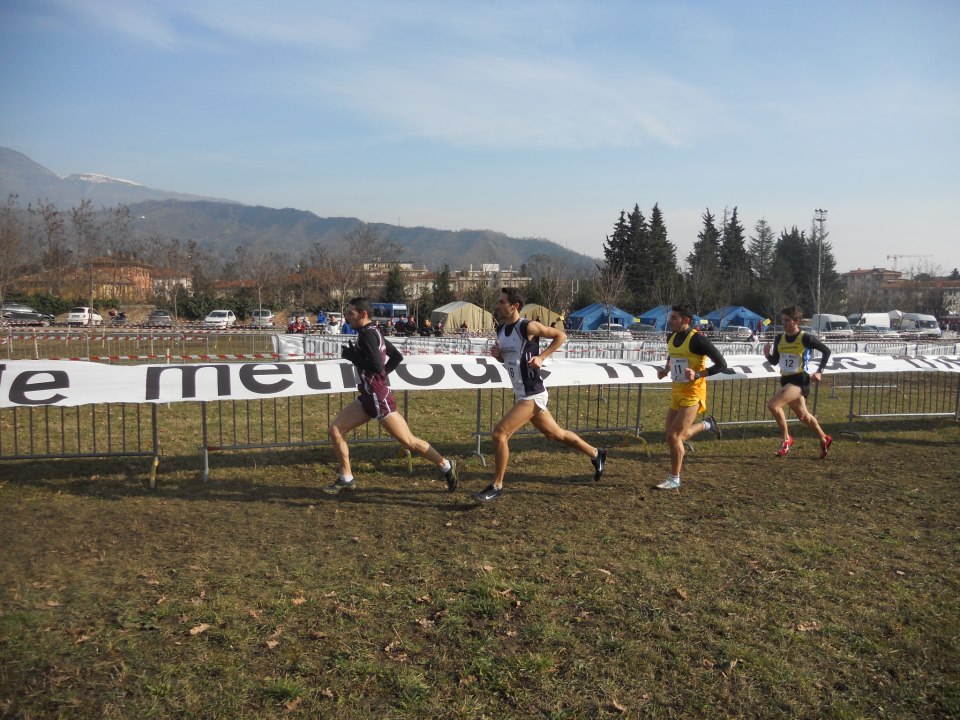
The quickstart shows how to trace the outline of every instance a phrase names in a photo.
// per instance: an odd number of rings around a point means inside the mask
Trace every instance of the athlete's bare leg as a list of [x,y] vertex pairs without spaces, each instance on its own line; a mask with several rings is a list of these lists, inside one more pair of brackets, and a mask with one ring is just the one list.
[[684,442],[704,429],[704,424],[700,422],[694,422],[702,406],[698,404],[690,407],[683,407],[678,410],[672,409],[668,411],[665,427],[665,434],[670,449],[671,459],[671,474],[679,477],[685,454]]
[[425,440],[413,435],[404,417],[399,412],[393,412],[380,420],[381,425],[406,449],[423,457],[439,467],[443,466],[444,458]]
[[598,449],[586,442],[575,433],[559,426],[549,410],[542,410],[538,408],[539,412],[535,412],[530,421],[546,438],[561,442],[570,447],[579,450],[592,459],[597,456]]
[[798,398],[802,401],[802,390],[798,385],[788,384],[781,387],[767,403],[767,407],[777,424],[782,436],[783,441],[786,442],[790,436],[786,416],[783,408],[788,405],[792,408],[794,403]]
[[533,418],[538,408],[533,400],[519,400],[503,417],[493,429],[493,436],[495,461],[495,473],[492,483],[495,488],[501,489],[509,460],[509,440],[511,436]]
[[371,419],[364,410],[359,400],[355,399],[340,411],[329,428],[328,436],[332,443],[334,454],[338,462],[340,475],[349,478],[352,474],[349,455],[349,451],[345,436],[353,430],[367,422]]
[[790,402],[789,405],[799,420],[810,428],[818,437],[821,442],[825,441],[826,435],[819,424],[817,419],[808,409],[806,405],[805,398],[801,395],[795,400]]

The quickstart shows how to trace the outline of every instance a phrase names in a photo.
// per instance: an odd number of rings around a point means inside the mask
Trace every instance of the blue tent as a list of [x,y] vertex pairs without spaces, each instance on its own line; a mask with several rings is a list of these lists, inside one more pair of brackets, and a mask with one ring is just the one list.
[[729,325],[748,327],[752,330],[756,330],[761,327],[764,317],[742,306],[731,306],[720,307],[703,317],[712,323],[721,331]]
[[[608,322],[607,308],[602,303],[595,303],[568,315],[566,322],[566,327],[571,330],[590,331],[595,330],[600,324]],[[611,305],[609,316],[609,322],[619,322],[625,328],[635,321],[633,315]]]
[[[658,331],[665,331],[667,328],[667,319],[671,311],[671,305],[661,305],[647,311],[639,316],[640,322],[649,325],[654,325]],[[694,327],[699,327],[701,323],[700,316],[695,315],[691,324]]]

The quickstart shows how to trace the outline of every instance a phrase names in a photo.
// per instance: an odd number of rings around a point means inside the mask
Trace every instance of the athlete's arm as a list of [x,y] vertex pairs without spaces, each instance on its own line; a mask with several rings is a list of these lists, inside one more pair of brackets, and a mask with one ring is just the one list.
[[822,374],[831,355],[831,351],[829,347],[824,344],[819,338],[808,333],[804,333],[801,339],[802,343],[806,348],[820,352],[821,356],[818,369],[810,376],[818,382]]
[[534,321],[530,321],[526,327],[527,338],[530,339],[537,337],[548,338],[551,342],[545,349],[541,350],[540,354],[531,358],[528,364],[532,367],[539,369],[542,365],[544,360],[563,345],[567,338],[565,332],[558,328],[545,326],[541,323]]
[[772,344],[768,342],[764,349],[764,354],[766,358],[771,364],[775,365],[779,364],[779,354],[777,341],[781,335],[777,334]]
[[353,362],[359,369],[377,373],[381,373],[385,370],[379,348],[379,335],[375,330],[371,331],[363,328],[358,334],[357,343],[356,342],[358,352]]
[[402,353],[388,340],[384,339],[385,346],[388,359],[385,368],[387,374],[393,372],[403,359]]
[[701,373],[699,377],[708,377],[722,372],[727,369],[727,364],[723,356],[710,340],[704,337],[701,333],[697,332],[691,339],[690,344],[691,351],[697,354],[706,355],[714,364]]

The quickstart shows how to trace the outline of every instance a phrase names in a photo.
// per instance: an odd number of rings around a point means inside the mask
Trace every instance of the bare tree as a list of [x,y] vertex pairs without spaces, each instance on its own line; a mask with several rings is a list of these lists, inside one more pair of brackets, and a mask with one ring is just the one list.
[[463,299],[476,305],[484,309],[492,311],[496,304],[499,297],[500,288],[493,286],[488,278],[480,277],[468,288],[464,294]]
[[111,284],[113,289],[119,291],[122,295],[125,282],[123,268],[128,266],[138,258],[137,243],[132,234],[132,228],[133,222],[129,207],[124,204],[104,211],[101,220],[101,228],[102,242],[111,261]]
[[50,202],[27,206],[32,220],[33,229],[31,234],[38,238],[42,275],[48,283],[47,292],[58,297],[62,294],[63,278],[72,267],[74,259],[67,236],[65,219],[62,213]]
[[705,312],[708,304],[714,302],[718,292],[718,274],[715,267],[706,262],[695,262],[689,266],[688,271],[684,277],[684,291],[687,299],[692,304],[698,314]]
[[97,249],[100,238],[100,230],[95,212],[91,201],[85,198],[80,205],[71,209],[71,219],[77,260],[88,282],[88,305],[93,308],[94,292],[94,261],[97,255]]
[[17,195],[10,194],[5,205],[0,208],[0,304],[17,276],[17,272],[22,260],[22,254],[24,242],[24,228],[17,204]]
[[155,236],[147,239],[143,246],[147,249],[146,260],[159,270],[160,279],[154,281],[154,289],[156,296],[164,302],[170,304],[174,318],[178,317],[178,300],[181,288],[187,289],[183,278],[187,277],[190,273],[192,258],[187,246],[178,239]]
[[629,296],[629,290],[626,266],[606,264],[597,268],[599,272],[596,285],[598,300],[605,308],[607,312],[608,334],[612,309]]
[[263,310],[264,293],[275,298],[282,278],[285,274],[285,265],[282,257],[276,252],[267,252],[263,251],[251,252],[241,246],[237,251],[237,266],[241,273],[241,279],[251,281],[256,289],[258,308]]
[[332,252],[315,245],[315,250],[327,271],[331,296],[339,303],[339,309],[342,313],[351,295],[362,294],[367,290],[367,275],[363,268],[364,258],[381,258],[395,247],[383,242],[371,226],[364,224],[342,236],[342,242]]
[[527,267],[528,273],[531,278],[528,290],[528,296],[537,302],[554,311],[565,312],[571,299],[570,286],[570,274],[569,265],[565,260],[544,254],[537,254],[530,257]]

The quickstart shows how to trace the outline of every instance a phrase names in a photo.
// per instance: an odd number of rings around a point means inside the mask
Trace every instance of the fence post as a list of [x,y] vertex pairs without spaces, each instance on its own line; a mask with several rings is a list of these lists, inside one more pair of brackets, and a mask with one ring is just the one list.
[[848,415],[848,428],[840,431],[840,435],[850,436],[860,440],[861,438],[860,434],[853,429],[854,409],[855,399],[857,387],[856,386],[858,374],[854,373],[850,373],[850,403]]
[[201,461],[202,465],[200,478],[202,482],[207,482],[209,477],[209,459],[207,429],[207,404],[204,400],[201,404],[201,433],[202,437],[201,452]]
[[151,490],[156,490],[156,485],[157,470],[159,463],[159,448],[158,433],[157,410],[157,403],[151,403],[151,423],[153,459],[152,460],[149,478],[149,486]]
[[957,386],[957,394],[955,404],[955,421],[960,422],[960,379],[958,379]]
[[481,442],[482,430],[481,426],[482,418],[482,389],[478,388],[476,391],[477,395],[476,408],[476,428],[475,432],[476,442],[476,449],[473,454],[479,458],[482,467],[486,467],[486,462],[481,450]]

